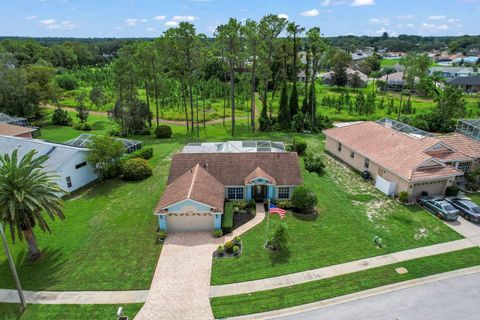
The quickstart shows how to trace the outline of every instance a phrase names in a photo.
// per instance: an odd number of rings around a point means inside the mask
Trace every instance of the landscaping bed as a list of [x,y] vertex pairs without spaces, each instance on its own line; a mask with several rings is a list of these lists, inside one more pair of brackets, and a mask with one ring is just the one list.
[[[480,265],[480,248],[475,247],[458,251],[411,260],[326,279],[319,280],[277,289],[223,297],[218,297],[211,299],[211,305],[215,318],[223,318],[286,308],[331,298],[351,293],[436,274],[464,268]],[[408,272],[403,274],[396,273],[395,268],[405,267]]]

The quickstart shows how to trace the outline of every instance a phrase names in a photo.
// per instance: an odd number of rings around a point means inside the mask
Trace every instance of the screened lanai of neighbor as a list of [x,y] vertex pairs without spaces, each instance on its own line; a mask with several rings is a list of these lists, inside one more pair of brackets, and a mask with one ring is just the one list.
[[[84,148],[88,148],[89,145],[93,136],[92,134],[82,134],[78,136],[78,137],[65,142],[65,144],[72,146]],[[142,147],[142,143],[141,141],[125,139],[123,138],[114,138],[118,141],[122,142],[122,145],[123,143],[125,149],[125,153],[129,154],[136,151],[141,149]]]

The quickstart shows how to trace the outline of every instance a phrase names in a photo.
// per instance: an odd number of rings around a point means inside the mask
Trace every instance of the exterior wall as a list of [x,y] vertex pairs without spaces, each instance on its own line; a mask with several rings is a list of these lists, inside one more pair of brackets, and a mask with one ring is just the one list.
[[[73,157],[69,159],[60,167],[61,169],[57,172],[59,176],[56,180],[60,187],[65,190],[71,192],[76,190],[96,180],[98,177],[94,170],[94,168],[92,165],[87,163],[87,165],[77,169],[76,170],[75,166],[81,163],[86,161],[87,154],[86,150],[85,152],[78,151]],[[67,177],[70,177],[72,185],[69,189],[66,181]]]
[[165,231],[167,231],[167,224],[166,219],[167,221],[167,216],[165,215],[158,215],[158,219],[159,225],[160,230]]
[[15,135],[16,137],[27,138],[32,138],[32,133],[30,132],[25,133],[16,135]]
[[168,208],[168,213],[181,213],[194,212],[209,213],[211,208],[211,207],[189,199],[182,201]]
[[220,214],[215,214],[214,217],[214,229],[217,230],[221,229],[221,221],[222,215]]

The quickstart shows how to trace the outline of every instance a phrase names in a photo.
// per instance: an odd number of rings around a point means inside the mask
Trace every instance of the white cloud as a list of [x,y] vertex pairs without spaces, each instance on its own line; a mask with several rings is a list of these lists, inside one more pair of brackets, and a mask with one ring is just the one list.
[[283,18],[288,20],[289,18],[289,16],[288,15],[284,13],[282,13],[278,14],[279,19],[280,18]]
[[446,16],[444,15],[436,15],[432,16],[429,16],[428,19],[431,20],[442,20],[446,19]]
[[138,19],[133,18],[129,18],[125,20],[125,23],[129,26],[134,26],[138,23]]
[[374,32],[377,33],[375,34],[381,35],[385,32],[389,32],[386,30],[388,29],[382,28]]
[[190,22],[196,20],[197,18],[197,17],[189,15],[185,15],[179,16],[173,16],[171,20],[174,21],[180,22],[181,21],[186,21]]
[[397,17],[398,19],[407,20],[412,19],[415,17],[412,15],[409,14],[405,15],[398,15]]
[[149,27],[145,29],[147,32],[151,32],[155,31],[155,28],[151,27]]
[[349,1],[345,0],[324,0],[322,1],[321,1],[320,5],[324,7],[332,6],[336,6],[345,4]]
[[368,6],[375,5],[375,0],[354,0],[351,5],[352,6]]
[[174,27],[178,26],[178,22],[174,21],[167,21],[165,24],[165,26],[170,27]]
[[56,20],[54,19],[47,19],[45,20],[40,20],[40,22],[41,24],[46,26],[55,24],[56,22]]
[[154,19],[157,20],[165,20],[166,18],[166,16],[164,15],[158,15],[160,16],[155,16]]
[[407,24],[406,23],[406,27],[410,28],[414,28],[414,25],[411,23]]
[[308,10],[300,13],[300,15],[307,17],[314,17],[319,15],[320,14],[319,10],[315,9],[310,9],[312,10]]
[[433,23],[425,23],[425,22],[421,24],[421,28],[422,28],[431,32],[433,32],[444,31],[449,30],[449,26],[446,24],[442,24],[438,25]]
[[30,20],[36,19],[36,16],[34,15],[30,16],[25,17],[25,19]]
[[148,22],[148,19],[141,19],[140,22],[144,23]]
[[373,18],[369,20],[369,23],[372,24],[376,24],[389,25],[389,20],[386,18]]

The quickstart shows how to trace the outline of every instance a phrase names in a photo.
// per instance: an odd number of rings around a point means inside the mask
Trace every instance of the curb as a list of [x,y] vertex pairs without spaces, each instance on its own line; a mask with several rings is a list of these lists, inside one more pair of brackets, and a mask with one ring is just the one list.
[[480,266],[476,266],[443,273],[401,282],[385,286],[370,289],[332,298],[315,302],[287,308],[259,313],[227,318],[228,319],[236,320],[255,319],[272,319],[285,316],[293,315],[298,313],[316,310],[353,301],[392,292],[417,286],[448,279],[480,272]]

